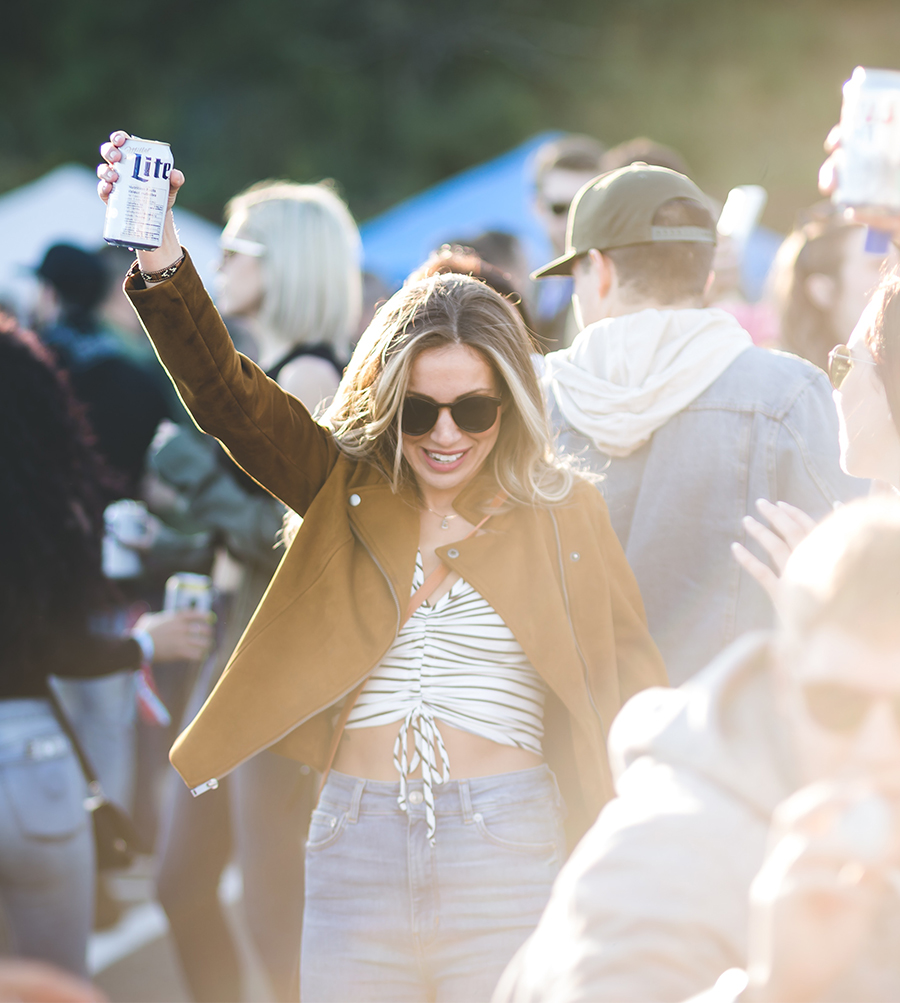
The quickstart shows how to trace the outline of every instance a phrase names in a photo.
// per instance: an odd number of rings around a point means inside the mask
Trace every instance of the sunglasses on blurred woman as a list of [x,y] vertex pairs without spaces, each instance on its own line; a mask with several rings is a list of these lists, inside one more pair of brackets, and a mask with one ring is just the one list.
[[842,344],[834,347],[828,355],[827,372],[833,388],[839,390],[854,365],[860,363],[871,365],[878,365],[874,360],[862,359],[852,355],[850,348],[846,345]]

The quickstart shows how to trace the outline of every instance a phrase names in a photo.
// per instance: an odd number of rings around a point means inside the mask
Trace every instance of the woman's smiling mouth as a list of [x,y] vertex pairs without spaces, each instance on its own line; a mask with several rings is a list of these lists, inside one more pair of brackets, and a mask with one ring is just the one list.
[[422,447],[422,451],[426,458],[432,468],[446,470],[455,469],[458,464],[464,459],[468,450],[463,450],[452,452],[439,452],[430,450]]

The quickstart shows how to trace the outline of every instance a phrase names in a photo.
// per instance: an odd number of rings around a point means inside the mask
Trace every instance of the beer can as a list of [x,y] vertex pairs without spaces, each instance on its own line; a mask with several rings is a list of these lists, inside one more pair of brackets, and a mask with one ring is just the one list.
[[131,137],[119,148],[123,158],[115,165],[118,178],[108,199],[103,236],[107,243],[136,249],[153,250],[161,245],[169,192],[169,178],[174,163],[169,145],[160,142]]
[[206,575],[183,572],[172,575],[166,582],[164,605],[164,610],[194,610],[202,612],[208,612],[212,609],[213,591],[211,578]]
[[836,157],[837,187],[832,197],[835,204],[878,209],[890,213],[900,213],[900,71],[857,67],[843,88],[843,99],[840,122],[841,145]]
[[152,519],[144,503],[130,499],[121,499],[108,505],[104,512],[104,520],[106,532],[112,535],[121,543],[128,547],[137,548],[149,547],[153,540]]
[[102,564],[105,577],[112,579],[129,579],[139,577],[143,571],[143,564],[138,549],[149,545],[152,538],[149,513],[143,504],[129,499],[122,499],[107,506],[104,512],[104,525],[105,531],[102,546]]

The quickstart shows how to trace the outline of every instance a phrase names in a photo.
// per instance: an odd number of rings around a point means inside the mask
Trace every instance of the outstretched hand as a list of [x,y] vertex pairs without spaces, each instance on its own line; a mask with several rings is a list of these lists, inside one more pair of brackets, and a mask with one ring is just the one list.
[[783,501],[773,504],[764,498],[756,501],[756,508],[772,527],[771,529],[751,516],[745,516],[742,521],[745,531],[766,551],[774,566],[775,570],[760,560],[740,543],[735,542],[730,546],[735,559],[768,593],[774,600],[780,577],[791,553],[816,525],[816,521],[800,509]]
[[[112,133],[108,142],[103,143],[100,147],[100,153],[104,162],[98,165],[96,172],[99,180],[97,188],[100,199],[106,204],[112,191],[114,182],[118,180],[118,173],[115,165],[122,160],[122,154],[120,148],[130,137],[128,133],[119,130]],[[185,176],[179,169],[173,168],[169,177],[169,195],[167,208],[171,209],[176,200],[178,192],[185,181]]]
[[[158,248],[151,250],[137,250],[138,263],[142,271],[151,272],[162,270],[177,262],[182,255],[182,251],[175,227],[172,211],[178,192],[185,182],[185,177],[182,171],[173,167],[169,177],[169,193],[166,216],[163,231],[162,242]],[[123,155],[120,149],[131,136],[120,129],[111,133],[109,141],[101,144],[100,151],[103,161],[97,168],[98,183],[97,190],[102,202],[107,203],[113,189],[113,185],[119,178],[116,166],[122,159]]]

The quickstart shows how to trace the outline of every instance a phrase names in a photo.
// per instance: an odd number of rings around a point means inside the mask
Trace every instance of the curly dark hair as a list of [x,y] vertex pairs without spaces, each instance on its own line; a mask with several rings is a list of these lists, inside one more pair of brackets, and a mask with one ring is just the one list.
[[74,623],[82,623],[111,599],[110,587],[102,572],[102,548],[104,492],[110,476],[92,445],[92,436],[84,412],[51,355],[33,333],[21,329],[14,319],[0,312],[0,555],[0,633],[6,658],[36,660],[45,647],[49,636]]

